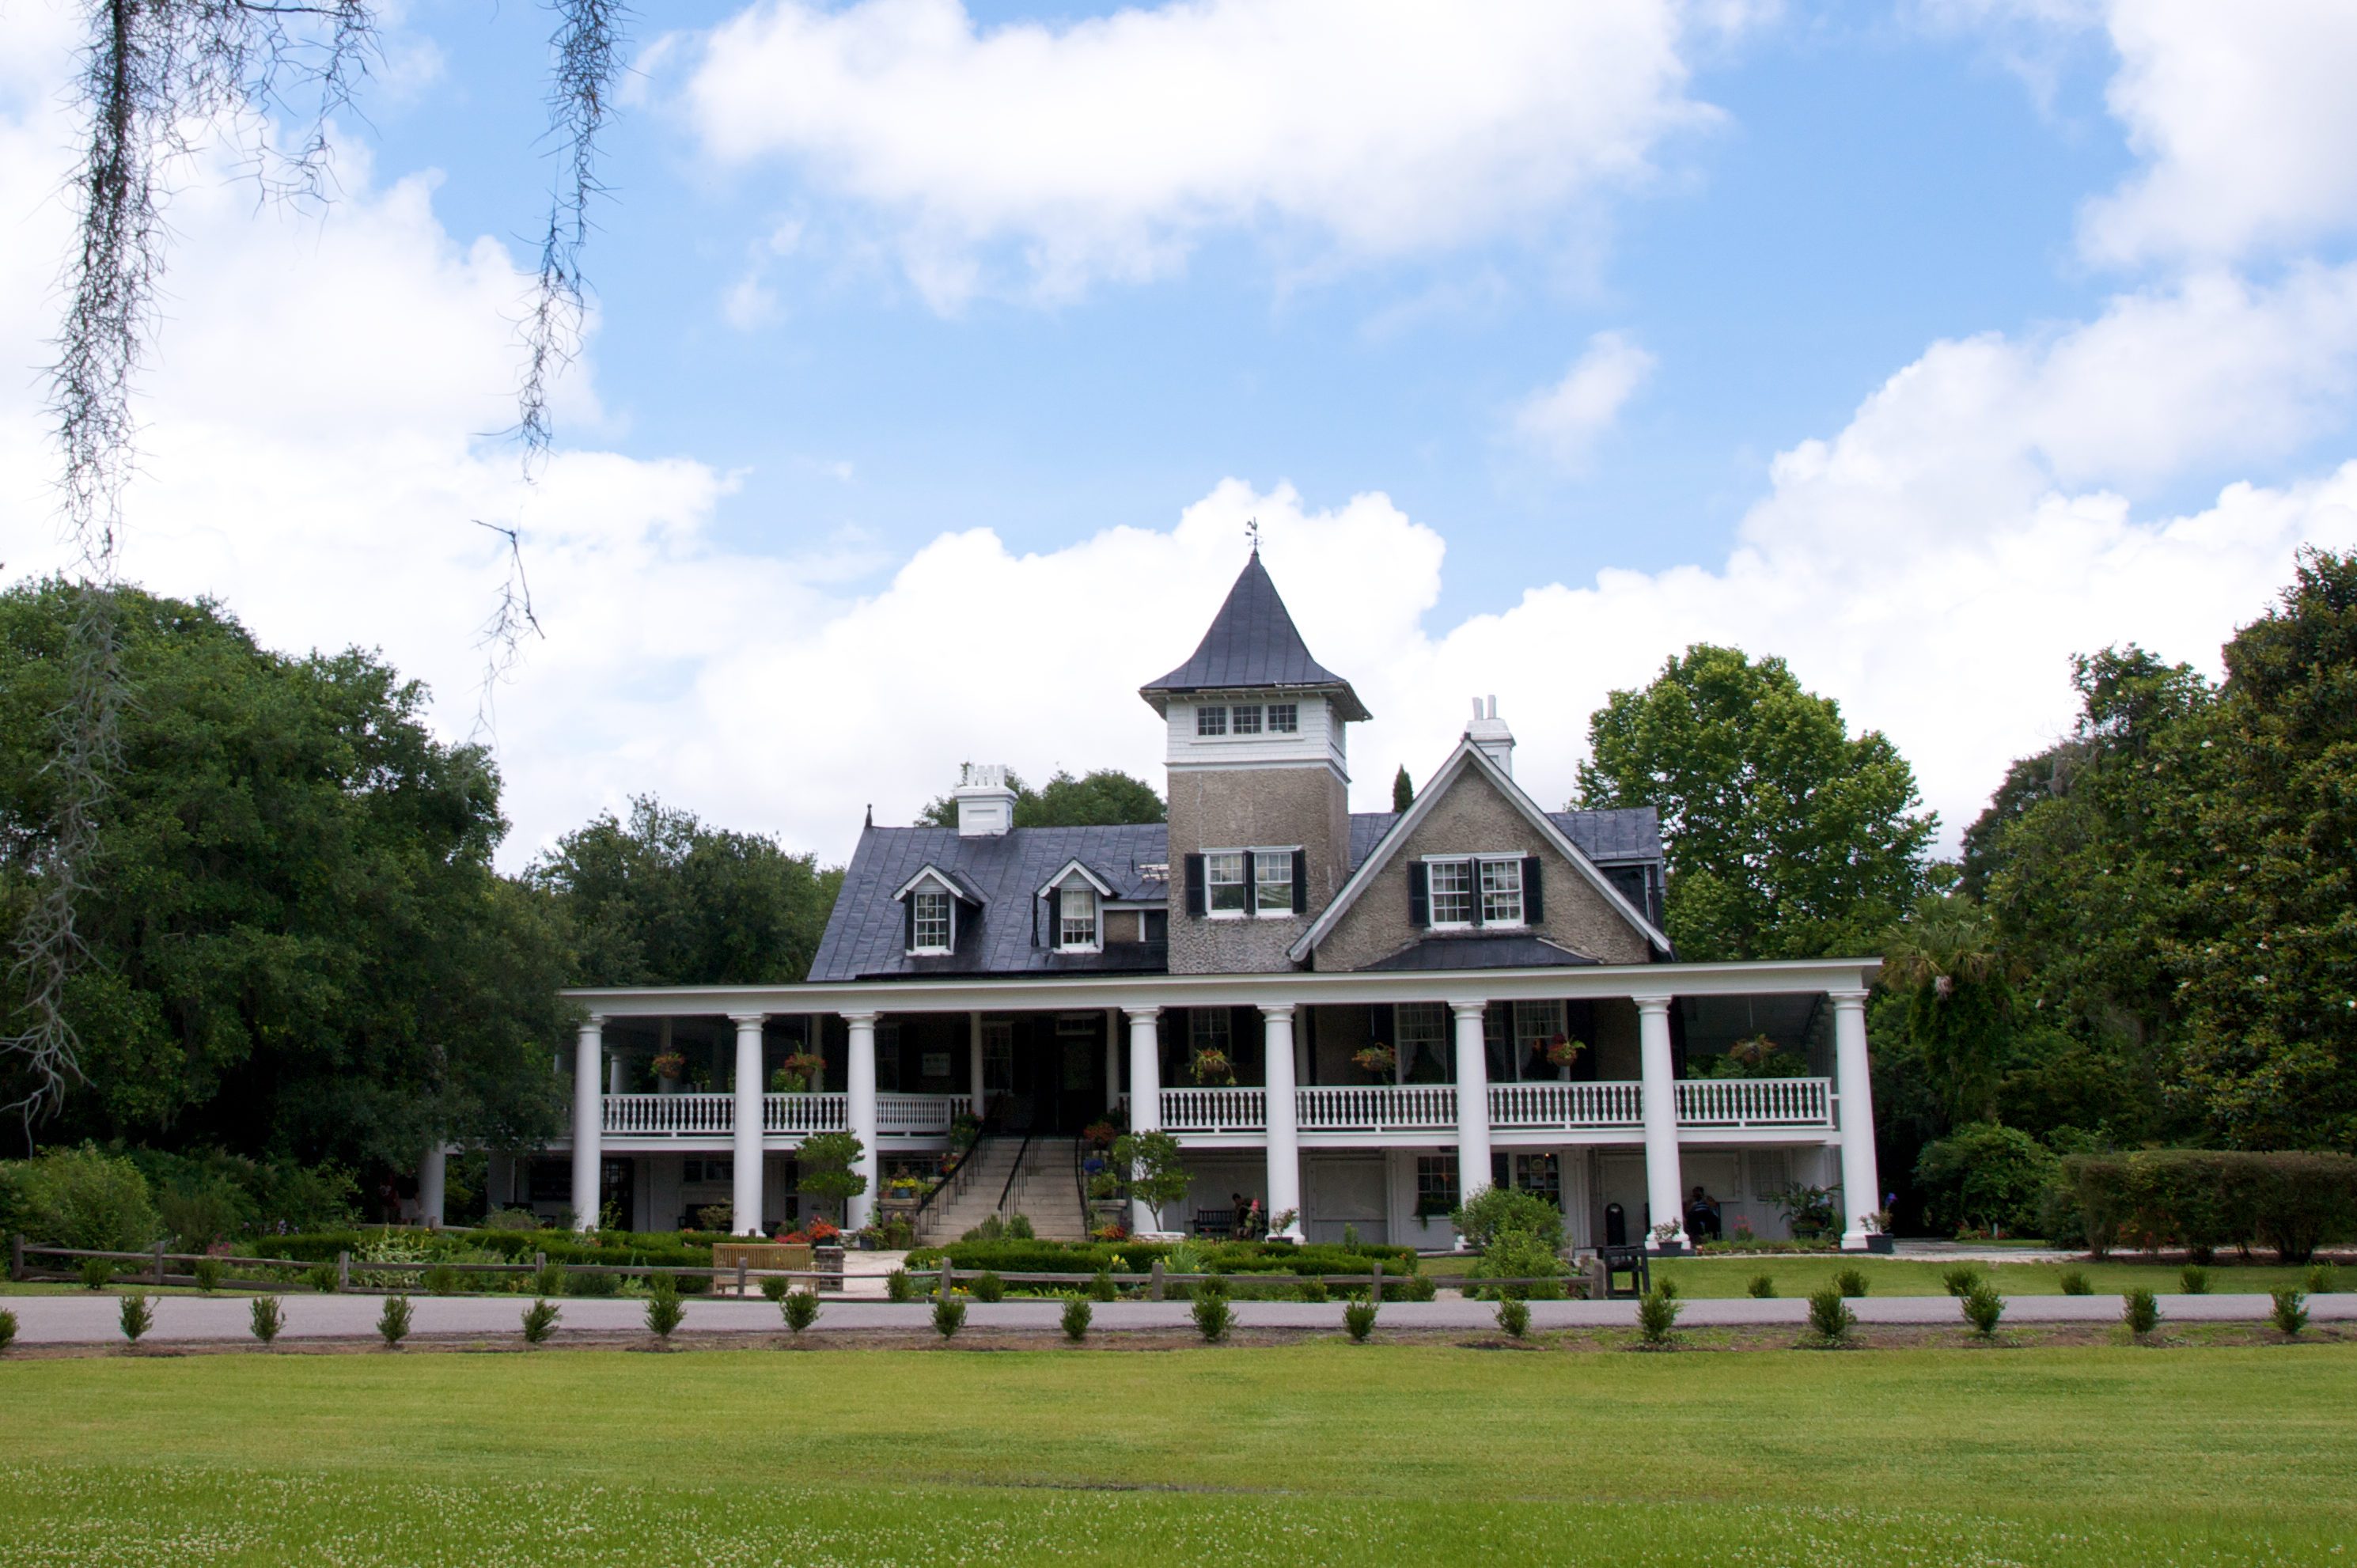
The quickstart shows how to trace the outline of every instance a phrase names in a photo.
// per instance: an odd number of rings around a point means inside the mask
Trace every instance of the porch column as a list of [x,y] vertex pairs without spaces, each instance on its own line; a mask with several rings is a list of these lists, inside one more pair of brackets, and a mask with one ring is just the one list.
[[[1130,1130],[1135,1133],[1160,1131],[1160,1099],[1157,1008],[1141,1008],[1126,1012],[1130,1026]],[[1133,1202],[1132,1230],[1138,1233],[1160,1230],[1158,1214],[1143,1201]]]
[[1277,1216],[1290,1210],[1295,1214],[1282,1230],[1272,1229],[1270,1234],[1299,1240],[1302,1233],[1300,1215],[1300,1170],[1294,1034],[1296,1007],[1292,1004],[1264,1004],[1261,1008],[1265,1020],[1265,1079],[1267,1211],[1272,1228]]
[[1867,992],[1861,990],[1828,993],[1835,1010],[1834,1026],[1840,1125],[1840,1157],[1845,1227],[1841,1244],[1844,1251],[1863,1251],[1867,1247],[1866,1215],[1882,1207],[1875,1142],[1873,1107],[1865,1011]]
[[979,1011],[970,1014],[969,1063],[970,1070],[970,1108],[973,1114],[978,1122],[986,1114],[986,1098],[985,1085],[984,1015]]
[[870,1222],[880,1178],[880,1163],[877,1145],[877,1129],[875,1040],[876,1013],[845,1013],[848,1031],[847,1107],[847,1130],[859,1140],[861,1152],[855,1168],[867,1179],[866,1190],[846,1200],[846,1229],[860,1230]]
[[1120,1093],[1120,1010],[1107,1007],[1104,1011],[1105,1037],[1104,1046],[1104,1068],[1106,1082],[1104,1093],[1104,1111],[1109,1118],[1115,1106]]
[[1575,1251],[1584,1251],[1592,1247],[1593,1191],[1590,1177],[1590,1152],[1585,1145],[1571,1145],[1557,1152],[1562,1207],[1565,1218],[1566,1243]]
[[424,1151],[418,1173],[420,1223],[431,1229],[439,1229],[445,1222],[446,1197],[446,1153],[438,1138]]
[[[1634,997],[1640,1015],[1642,1122],[1645,1146],[1650,1227],[1669,1219],[1677,1223],[1676,1243],[1687,1241],[1683,1224],[1684,1195],[1677,1127],[1676,1091],[1668,1012],[1672,1000],[1667,996]],[[1660,1246],[1649,1229],[1643,1245],[1655,1250]]]
[[736,1027],[736,1060],[732,1129],[734,1172],[731,1228],[738,1235],[760,1235],[763,1230],[763,1156],[766,1113],[763,1037],[766,1015],[757,1013],[729,1015]]
[[628,1058],[621,1053],[616,1052],[608,1057],[608,1062],[606,1092],[610,1095],[620,1095],[627,1092]]
[[603,1016],[593,1015],[581,1026],[576,1049],[572,1197],[576,1228],[585,1230],[595,1230],[599,1220],[602,1143],[602,1106],[600,1098]]
[[1456,1064],[1456,1101],[1460,1201],[1469,1201],[1479,1191],[1491,1185],[1491,1148],[1484,1022],[1485,1002],[1457,1001],[1450,1004],[1455,1018]]

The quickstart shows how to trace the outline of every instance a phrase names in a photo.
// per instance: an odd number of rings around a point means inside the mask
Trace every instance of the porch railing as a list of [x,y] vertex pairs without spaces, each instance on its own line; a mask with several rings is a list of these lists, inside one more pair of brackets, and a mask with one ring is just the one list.
[[[1812,1078],[1678,1081],[1675,1088],[1679,1126],[1717,1129],[1828,1129],[1835,1126],[1831,1079]],[[1635,1079],[1581,1082],[1493,1084],[1489,1089],[1491,1121],[1495,1131],[1637,1131],[1642,1127],[1642,1085]],[[1458,1120],[1453,1085],[1306,1087],[1297,1090],[1297,1123],[1304,1133],[1453,1133]],[[1173,1134],[1222,1135],[1262,1133],[1265,1128],[1265,1092],[1258,1088],[1165,1090],[1162,1094],[1163,1127]]]
[[[601,1132],[608,1136],[730,1136],[734,1128],[734,1097],[726,1093],[604,1095],[602,1101]],[[766,1135],[802,1136],[848,1130],[847,1096],[842,1093],[765,1094],[763,1128]],[[946,1134],[961,1097],[945,1095],[878,1094],[877,1099],[878,1136],[927,1136]]]
[[1680,1125],[1739,1128],[1830,1128],[1834,1123],[1832,1081],[1824,1078],[1741,1079],[1685,1079],[1676,1083]]

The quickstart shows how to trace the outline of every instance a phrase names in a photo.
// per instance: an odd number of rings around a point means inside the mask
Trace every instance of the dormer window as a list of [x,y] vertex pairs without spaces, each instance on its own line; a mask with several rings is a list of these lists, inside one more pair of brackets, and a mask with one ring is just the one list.
[[949,952],[952,947],[953,899],[947,892],[937,889],[924,889],[911,894],[910,952],[920,954],[941,954]]
[[1058,946],[1065,950],[1095,950],[1099,945],[1097,895],[1094,889],[1084,883],[1074,881],[1064,885],[1058,893]]

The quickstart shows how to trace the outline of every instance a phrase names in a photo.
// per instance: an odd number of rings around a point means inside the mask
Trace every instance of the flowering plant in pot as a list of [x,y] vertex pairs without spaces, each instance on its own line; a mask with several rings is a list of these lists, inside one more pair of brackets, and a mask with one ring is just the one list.
[[1099,1150],[1109,1149],[1117,1134],[1117,1130],[1110,1120],[1101,1120],[1085,1127],[1081,1137],[1087,1147]]
[[1396,1053],[1389,1044],[1379,1042],[1354,1053],[1351,1059],[1361,1069],[1375,1077],[1388,1079],[1394,1074],[1396,1065]]
[[1553,1066],[1568,1067],[1574,1064],[1586,1048],[1585,1043],[1568,1038],[1566,1035],[1558,1033],[1544,1047],[1544,1059]]
[[656,1075],[661,1079],[675,1081],[681,1078],[685,1070],[686,1061],[683,1054],[674,1051],[666,1051],[654,1056],[651,1065]]
[[1199,1085],[1222,1084],[1233,1087],[1236,1081],[1232,1064],[1226,1053],[1215,1047],[1207,1047],[1196,1053],[1191,1065],[1193,1077]]
[[823,1218],[813,1219],[808,1228],[808,1239],[813,1245],[839,1245],[841,1235],[840,1228]]
[[785,1058],[781,1065],[782,1070],[799,1077],[807,1084],[813,1085],[820,1081],[825,1065],[823,1057],[817,1053],[807,1051],[797,1051]]

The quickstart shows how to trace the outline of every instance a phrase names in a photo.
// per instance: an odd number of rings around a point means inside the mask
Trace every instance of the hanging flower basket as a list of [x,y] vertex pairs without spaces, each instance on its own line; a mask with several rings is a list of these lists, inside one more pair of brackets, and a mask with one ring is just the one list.
[[1379,1078],[1388,1078],[1394,1075],[1396,1065],[1396,1053],[1391,1046],[1380,1042],[1353,1054],[1351,1059],[1361,1070]]
[[1193,1077],[1199,1085],[1220,1085],[1233,1086],[1236,1081],[1232,1064],[1226,1053],[1215,1048],[1206,1048],[1195,1054],[1191,1065]]
[[685,1071],[686,1062],[684,1056],[677,1052],[663,1052],[654,1057],[651,1064],[654,1071],[659,1078],[676,1082]]
[[1551,1065],[1557,1067],[1568,1067],[1574,1064],[1586,1048],[1585,1043],[1568,1038],[1566,1035],[1556,1034],[1544,1047],[1544,1059]]
[[1101,1120],[1087,1126],[1081,1134],[1083,1144],[1090,1148],[1101,1150],[1109,1149],[1118,1133],[1112,1122]]
[[820,1081],[825,1065],[823,1057],[816,1053],[806,1051],[797,1051],[786,1057],[782,1062],[780,1070],[802,1079],[802,1088],[805,1089]]
[[808,1088],[808,1081],[805,1077],[780,1068],[771,1074],[769,1085],[769,1092],[782,1094],[805,1092]]
[[1778,1048],[1774,1041],[1763,1033],[1735,1042],[1727,1052],[1728,1058],[1746,1067],[1759,1067],[1777,1053]]

